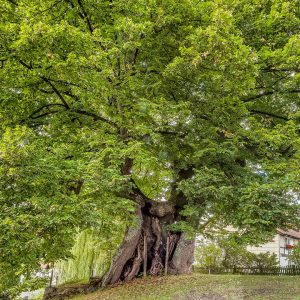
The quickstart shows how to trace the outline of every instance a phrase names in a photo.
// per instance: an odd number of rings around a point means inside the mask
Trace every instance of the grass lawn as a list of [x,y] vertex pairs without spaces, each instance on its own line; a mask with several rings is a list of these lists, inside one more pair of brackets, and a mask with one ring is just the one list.
[[71,299],[76,300],[92,300],[96,299],[123,300],[134,300],[132,299],[147,300],[154,299],[165,300],[169,299],[176,300],[224,300],[246,299],[253,300],[264,299],[281,300],[300,299],[300,276],[271,276],[249,275],[205,275],[196,273],[191,275],[177,276],[159,277],[143,279],[137,279],[130,283],[123,284],[86,295],[78,296]]

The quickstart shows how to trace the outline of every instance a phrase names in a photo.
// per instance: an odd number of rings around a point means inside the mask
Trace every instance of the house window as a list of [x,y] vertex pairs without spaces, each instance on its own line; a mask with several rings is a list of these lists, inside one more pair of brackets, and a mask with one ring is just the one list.
[[280,247],[280,255],[283,257],[287,257],[290,252],[290,249],[287,248],[287,246],[283,247]]

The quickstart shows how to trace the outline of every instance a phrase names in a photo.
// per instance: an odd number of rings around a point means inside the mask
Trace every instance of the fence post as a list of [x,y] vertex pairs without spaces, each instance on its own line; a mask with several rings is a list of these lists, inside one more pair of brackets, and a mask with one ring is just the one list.
[[90,277],[92,278],[94,275],[94,269],[93,264],[91,264],[90,269]]
[[50,277],[49,287],[52,287],[53,277],[54,273],[54,269],[52,265],[52,267]]
[[165,275],[166,277],[168,273],[168,269],[169,253],[169,233],[167,236],[166,247],[166,251],[165,266]]
[[147,275],[147,236],[145,231],[144,233],[144,249],[143,249],[144,251],[143,256],[144,260],[143,269],[143,276],[146,277]]

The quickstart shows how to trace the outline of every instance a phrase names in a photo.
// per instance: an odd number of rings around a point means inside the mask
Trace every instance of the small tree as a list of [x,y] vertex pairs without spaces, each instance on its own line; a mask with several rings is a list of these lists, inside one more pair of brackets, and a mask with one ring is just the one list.
[[212,243],[210,244],[201,246],[196,248],[195,253],[195,258],[197,265],[201,267],[208,268],[210,273],[211,269],[213,269],[221,267],[223,258],[223,252],[221,248],[217,245]]
[[222,263],[225,268],[250,267],[252,263],[253,257],[254,254],[246,250],[245,246],[239,243],[232,239],[228,239],[226,240],[221,240],[219,243],[224,252],[224,258]]
[[224,239],[219,241],[219,246],[223,249],[224,253],[224,257],[222,263],[225,268],[249,268],[253,267],[260,268],[270,268],[278,266],[278,261],[276,255],[269,252],[263,253],[255,254],[251,252],[246,249],[246,245],[238,243],[235,239]]
[[253,267],[257,267],[261,269],[264,268],[272,268],[278,266],[278,261],[277,257],[274,253],[272,254],[269,252],[265,252],[267,253],[260,253],[255,255],[255,254],[253,255],[252,264]]
[[295,265],[298,266],[300,266],[300,244],[299,242],[288,256],[289,261]]

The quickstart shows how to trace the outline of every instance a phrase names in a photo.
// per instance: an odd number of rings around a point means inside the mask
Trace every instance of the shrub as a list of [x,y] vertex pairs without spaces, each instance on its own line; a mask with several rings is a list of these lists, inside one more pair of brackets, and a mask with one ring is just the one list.
[[291,252],[288,256],[289,261],[293,264],[297,266],[300,266],[300,241],[298,244]]
[[222,250],[218,245],[211,243],[210,244],[198,246],[195,251],[195,255],[196,265],[200,267],[205,268],[211,269],[220,268],[222,265],[223,255]]

